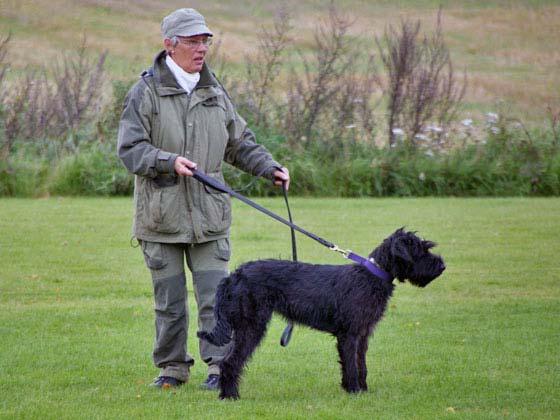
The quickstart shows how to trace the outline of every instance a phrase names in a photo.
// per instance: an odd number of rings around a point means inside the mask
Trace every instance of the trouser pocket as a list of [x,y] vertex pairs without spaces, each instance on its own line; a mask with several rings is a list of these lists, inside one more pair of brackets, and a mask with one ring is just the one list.
[[141,241],[141,246],[145,261],[148,268],[152,270],[160,270],[164,268],[167,264],[165,260],[164,252],[163,247],[161,243],[145,241]]

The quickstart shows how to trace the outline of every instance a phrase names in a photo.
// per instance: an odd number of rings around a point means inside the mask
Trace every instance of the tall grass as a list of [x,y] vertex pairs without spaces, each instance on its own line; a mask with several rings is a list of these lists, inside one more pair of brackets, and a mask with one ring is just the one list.
[[[331,6],[328,16],[316,26],[314,40],[307,51],[295,50],[303,66],[290,68],[290,88],[285,96],[273,96],[271,87],[282,79],[282,61],[287,59],[292,27],[287,13],[280,13],[273,31],[262,28],[262,40],[254,57],[248,57],[247,77],[227,82],[233,87],[238,108],[258,134],[259,140],[293,173],[292,194],[304,195],[357,197],[362,196],[463,196],[560,195],[558,109],[549,106],[550,126],[545,131],[526,128],[522,122],[502,113],[486,126],[474,131],[456,122],[454,126],[446,119],[456,111],[463,93],[454,83],[449,51],[444,42],[439,14],[433,37],[420,40],[420,23],[403,23],[399,29],[392,28],[377,45],[385,60],[387,75],[378,75],[371,54],[360,55],[350,31],[352,21]],[[0,43],[0,196],[82,195],[110,195],[131,194],[133,177],[127,174],[115,155],[116,133],[124,97],[132,82],[112,81],[112,95],[101,108],[105,53],[91,59],[83,40],[75,56],[67,54],[54,70],[54,80],[49,80],[47,71],[31,71],[9,82],[5,80],[6,50],[11,38],[5,37]],[[401,129],[390,123],[388,136],[383,135],[374,110],[385,106],[395,123],[414,119],[414,127]],[[397,89],[399,106],[392,100],[379,102],[372,87],[384,84],[396,87],[401,83],[406,90]],[[251,179],[227,167],[227,179],[236,188],[243,188]],[[272,195],[278,192],[264,183],[256,183],[245,189],[247,194]],[[402,55],[396,46],[424,53],[411,54],[407,65],[388,60]],[[429,115],[445,114],[439,128],[429,123]],[[395,77],[394,71],[406,70],[407,78]]]

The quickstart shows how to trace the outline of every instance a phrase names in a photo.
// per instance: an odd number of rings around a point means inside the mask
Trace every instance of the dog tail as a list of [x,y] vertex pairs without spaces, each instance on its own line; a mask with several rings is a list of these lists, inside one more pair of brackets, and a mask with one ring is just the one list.
[[230,342],[232,338],[232,328],[224,309],[227,305],[226,298],[227,291],[230,285],[230,278],[225,278],[219,286],[216,293],[214,311],[214,315],[217,323],[211,332],[201,331],[197,332],[198,337],[207,341],[216,346],[222,346]]

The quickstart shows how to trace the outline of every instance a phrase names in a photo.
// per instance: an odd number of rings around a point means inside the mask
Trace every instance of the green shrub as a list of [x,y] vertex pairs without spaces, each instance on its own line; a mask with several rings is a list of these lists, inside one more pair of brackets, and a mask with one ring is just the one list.
[[[545,133],[534,135],[532,139],[509,132],[489,136],[487,143],[434,152],[405,146],[382,148],[356,144],[334,158],[326,158],[321,148],[312,148],[295,153],[287,145],[284,137],[266,130],[259,130],[256,136],[272,153],[277,160],[289,168],[293,180],[290,195],[355,197],[370,196],[546,196],[560,195],[560,151]],[[0,164],[0,196],[38,196],[44,194],[69,195],[125,195],[133,192],[133,176],[128,173],[116,155],[114,140],[109,143],[96,143],[81,147],[78,152],[57,159],[49,160],[21,152]],[[253,177],[227,165],[224,167],[228,183],[246,195],[259,196],[280,195],[281,190],[265,180],[255,181]]]
[[133,177],[127,173],[115,154],[111,147],[103,147],[99,145],[83,153],[67,156],[58,163],[49,182],[48,189],[52,194],[63,195],[123,195],[130,194],[133,190]]
[[45,192],[43,188],[48,172],[48,167],[45,161],[37,160],[25,160],[9,159],[5,161],[0,161],[0,197],[4,196],[11,197],[21,197],[38,196]]

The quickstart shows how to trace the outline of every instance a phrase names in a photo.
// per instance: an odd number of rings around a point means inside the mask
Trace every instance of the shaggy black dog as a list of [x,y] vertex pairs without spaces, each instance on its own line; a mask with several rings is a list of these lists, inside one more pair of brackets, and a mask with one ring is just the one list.
[[[366,354],[368,346],[368,339],[377,323],[381,319],[394,288],[392,280],[384,281],[374,275],[362,265],[316,265],[280,260],[263,260],[245,263],[220,283],[216,296],[215,315],[217,322],[212,332],[198,332],[199,337],[219,346],[234,340],[232,347],[220,365],[221,373],[219,382],[220,398],[239,398],[239,380],[243,367],[264,336],[274,311],[291,321],[333,334],[337,339],[337,347],[342,368],[342,387],[348,392],[353,393],[367,390]],[[443,272],[445,265],[441,257],[429,252],[436,245],[430,241],[422,240],[413,233],[398,229],[368,256],[374,259],[376,265],[388,273],[391,279],[407,280],[414,285],[424,287]]]

